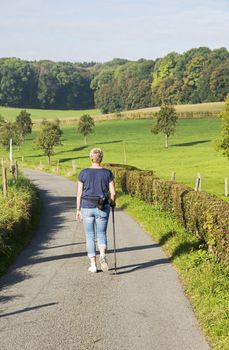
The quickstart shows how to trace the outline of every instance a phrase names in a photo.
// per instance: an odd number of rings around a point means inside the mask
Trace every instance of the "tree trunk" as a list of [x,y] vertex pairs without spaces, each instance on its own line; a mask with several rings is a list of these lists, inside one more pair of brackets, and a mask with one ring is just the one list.
[[86,146],[87,142],[87,138],[85,134],[84,136],[84,143]]
[[165,147],[168,148],[168,135],[165,134]]
[[48,163],[50,166],[51,162],[51,157],[52,156],[48,155]]

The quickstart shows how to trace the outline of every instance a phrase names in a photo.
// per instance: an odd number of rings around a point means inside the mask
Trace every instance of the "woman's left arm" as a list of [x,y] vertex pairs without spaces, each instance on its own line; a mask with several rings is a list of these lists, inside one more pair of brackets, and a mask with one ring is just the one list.
[[111,200],[115,206],[116,192],[115,187],[115,183],[113,179],[109,184],[109,190],[111,198]]

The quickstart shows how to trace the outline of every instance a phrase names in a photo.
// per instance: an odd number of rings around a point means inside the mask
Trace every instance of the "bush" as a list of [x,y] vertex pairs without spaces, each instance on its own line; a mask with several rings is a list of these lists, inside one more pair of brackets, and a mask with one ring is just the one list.
[[210,194],[203,192],[196,192],[191,188],[185,185],[179,184],[174,181],[165,181],[155,177],[153,171],[145,171],[129,166],[117,164],[106,164],[114,173],[116,179],[117,187],[125,193],[143,200],[150,204],[159,205],[164,209],[173,212],[185,228],[195,234],[198,239],[208,245],[208,249],[213,252],[221,261],[229,262],[229,205],[225,202]]
[[187,194],[184,198],[184,207],[185,209],[184,214],[186,226],[187,229],[194,233],[202,240],[208,244],[209,250],[214,252],[219,259],[229,262],[229,205],[225,202],[212,195],[205,193],[197,193],[193,191]]
[[[26,178],[21,178],[14,184],[9,184],[8,189],[8,195],[5,199],[0,192],[0,271],[4,270],[5,265],[11,262],[12,258],[26,243],[32,230],[34,220],[38,215],[39,201],[36,189]],[[9,257],[6,260],[5,257]]]

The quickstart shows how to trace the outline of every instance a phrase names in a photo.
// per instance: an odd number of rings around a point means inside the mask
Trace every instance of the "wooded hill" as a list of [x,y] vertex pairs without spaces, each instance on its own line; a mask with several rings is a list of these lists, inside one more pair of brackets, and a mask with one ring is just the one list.
[[0,58],[0,105],[27,108],[66,109],[87,109],[97,107],[104,113],[142,108],[161,105],[162,101],[167,101],[173,104],[179,104],[223,101],[229,91],[229,53],[226,48],[211,50],[205,47],[200,47],[181,54],[173,52],[154,61],[142,59],[135,61],[117,58],[105,63],[86,62],[82,63],[54,62],[46,60],[29,62],[15,58]]

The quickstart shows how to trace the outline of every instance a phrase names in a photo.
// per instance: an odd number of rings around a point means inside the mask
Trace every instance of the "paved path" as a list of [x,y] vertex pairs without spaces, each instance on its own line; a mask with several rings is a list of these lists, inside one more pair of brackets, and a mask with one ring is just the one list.
[[[177,274],[160,248],[126,213],[117,210],[116,215],[118,275],[114,275],[112,270],[108,273],[91,274],[87,272],[87,258],[85,252],[85,242],[82,225],[77,225],[75,221],[75,197],[76,187],[74,183],[62,178],[34,171],[26,170],[25,172],[39,188],[44,203],[40,225],[30,245],[22,252],[6,275],[0,281],[1,286],[0,297],[0,350],[72,349],[83,350],[90,349],[119,350],[204,350],[209,348],[197,325],[193,312],[182,290]],[[110,225],[108,237],[110,250],[112,248],[112,231]],[[113,255],[111,250],[109,256],[110,265],[113,266]]]

